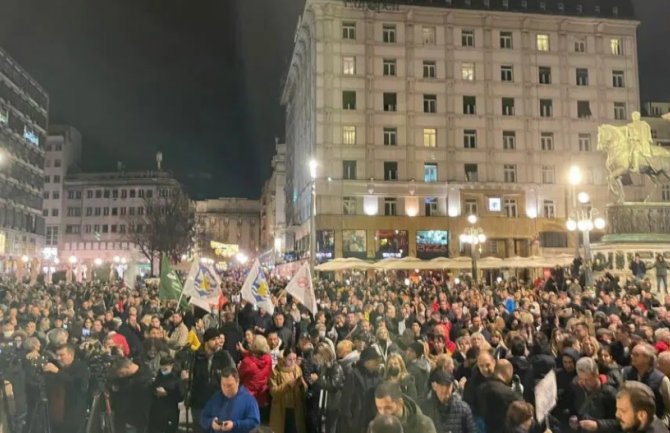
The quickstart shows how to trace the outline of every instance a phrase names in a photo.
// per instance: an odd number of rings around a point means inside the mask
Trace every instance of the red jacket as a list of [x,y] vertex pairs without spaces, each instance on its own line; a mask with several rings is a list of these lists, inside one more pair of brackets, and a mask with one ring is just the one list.
[[124,356],[127,357],[130,355],[130,349],[126,339],[123,335],[118,333],[114,333],[111,337],[115,345],[116,346],[122,349]]
[[241,383],[257,400],[259,407],[265,407],[270,404],[269,382],[272,371],[272,360],[269,354],[258,356],[250,353],[243,357],[238,369]]

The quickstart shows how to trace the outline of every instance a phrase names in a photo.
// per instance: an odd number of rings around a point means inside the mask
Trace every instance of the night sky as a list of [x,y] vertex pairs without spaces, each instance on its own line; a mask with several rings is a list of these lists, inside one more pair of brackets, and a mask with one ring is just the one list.
[[[154,167],[155,151],[163,151],[164,166],[173,171],[188,187],[194,198],[225,196],[258,197],[264,180],[269,176],[275,136],[283,138],[283,110],[279,103],[282,82],[291,55],[294,30],[305,0],[0,0],[0,45],[45,87],[51,98],[51,123],[68,123],[79,129],[84,137],[83,169],[114,169],[116,161],[123,161],[130,169]],[[670,26],[666,25],[670,10],[670,0],[635,0],[637,14],[642,23],[638,34],[642,100],[670,100]]]

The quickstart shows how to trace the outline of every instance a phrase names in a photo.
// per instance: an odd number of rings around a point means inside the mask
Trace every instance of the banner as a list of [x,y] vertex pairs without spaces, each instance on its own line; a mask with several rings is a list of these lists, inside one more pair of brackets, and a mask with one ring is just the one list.
[[177,274],[172,268],[166,255],[164,254],[161,260],[160,275],[159,298],[161,301],[172,300],[178,300],[182,298],[181,293],[182,295],[183,288],[182,284]]
[[292,295],[296,299],[300,301],[314,316],[317,311],[317,306],[310,269],[309,264],[305,262],[291,280],[286,287],[286,292]]
[[211,313],[211,305],[219,305],[219,299],[221,291],[220,288],[221,281],[218,275],[211,266],[196,260],[193,264],[184,285],[184,294],[191,297],[189,303],[197,306]]
[[555,372],[552,369],[535,387],[536,416],[538,423],[542,423],[546,417],[557,404],[557,385]]
[[258,259],[256,259],[245,281],[241,290],[241,297],[259,308],[264,308],[271,316],[274,312],[274,307],[268,284],[264,274],[260,266]]

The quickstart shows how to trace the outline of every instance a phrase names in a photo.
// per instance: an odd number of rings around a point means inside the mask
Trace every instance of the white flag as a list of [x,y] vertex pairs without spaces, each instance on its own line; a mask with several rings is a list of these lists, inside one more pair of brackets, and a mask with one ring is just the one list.
[[197,260],[193,264],[184,285],[184,294],[190,296],[189,303],[193,304],[211,313],[211,305],[218,305],[220,293],[220,279],[218,275],[211,266],[206,265]]
[[256,306],[256,307],[263,308],[271,315],[274,313],[274,307],[268,283],[261,268],[258,260],[256,259],[244,282],[240,293],[242,298]]
[[317,313],[317,305],[309,264],[305,262],[291,280],[285,288],[286,292],[290,294],[299,301],[314,315]]
[[557,404],[557,387],[556,376],[554,370],[551,370],[535,387],[536,417],[539,423],[543,422],[545,418]]

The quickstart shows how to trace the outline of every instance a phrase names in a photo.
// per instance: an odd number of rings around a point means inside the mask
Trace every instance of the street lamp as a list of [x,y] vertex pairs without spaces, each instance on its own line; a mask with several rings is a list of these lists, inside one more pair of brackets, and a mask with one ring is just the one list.
[[472,265],[472,277],[475,284],[477,283],[477,247],[486,241],[486,237],[482,229],[474,226],[477,222],[477,218],[476,215],[469,215],[467,219],[470,226],[466,227],[464,231],[459,237],[461,244],[469,244],[470,246]]
[[[587,205],[590,203],[590,198],[586,192],[581,192],[577,195],[579,202],[579,206],[575,206],[566,223],[566,227],[569,231],[582,232],[583,237],[586,280],[586,286],[592,285],[592,269],[590,243],[590,232],[595,229],[602,230],[606,225],[605,219],[600,216],[600,212],[594,208]],[[577,242],[577,252],[579,247]]]
[[313,273],[316,262],[316,223],[315,219],[316,215],[316,183],[318,163],[315,159],[311,159],[308,164],[311,180],[311,206],[310,229],[310,243],[309,247],[310,259],[310,268]]
[[101,258],[95,258],[94,261],[95,266],[99,267],[101,266],[103,261],[102,260]]
[[73,255],[68,258],[68,262],[72,265],[76,264],[77,262],[77,257]]

